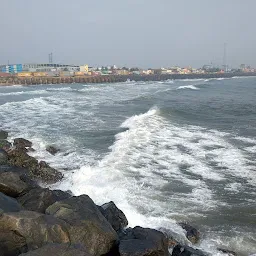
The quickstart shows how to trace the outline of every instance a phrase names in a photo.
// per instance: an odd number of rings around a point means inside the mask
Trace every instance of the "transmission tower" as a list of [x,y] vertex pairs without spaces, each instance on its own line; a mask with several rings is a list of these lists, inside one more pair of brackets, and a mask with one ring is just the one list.
[[49,56],[49,63],[52,64],[53,62],[53,53],[50,53]]
[[227,45],[228,44],[224,43],[224,47],[223,58],[223,67],[225,72],[227,72],[227,66],[228,68],[227,63]]

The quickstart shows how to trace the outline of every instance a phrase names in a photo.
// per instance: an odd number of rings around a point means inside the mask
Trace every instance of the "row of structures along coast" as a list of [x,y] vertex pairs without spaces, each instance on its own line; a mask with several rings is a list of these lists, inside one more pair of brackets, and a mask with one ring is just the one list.
[[87,65],[73,65],[55,64],[52,63],[48,64],[24,64],[0,65],[0,85],[17,85],[52,84],[75,83],[105,83],[124,82],[128,80],[141,81],[156,81],[172,79],[194,79],[221,78],[219,77],[228,78],[238,76],[256,76],[256,69],[241,63],[240,68],[234,69],[229,69],[226,67],[222,69],[211,65],[205,65],[201,68],[198,69],[190,67],[180,68],[182,67],[160,68],[156,69],[148,68],[150,69],[130,68],[124,67],[120,68],[116,66],[98,67],[91,67]]

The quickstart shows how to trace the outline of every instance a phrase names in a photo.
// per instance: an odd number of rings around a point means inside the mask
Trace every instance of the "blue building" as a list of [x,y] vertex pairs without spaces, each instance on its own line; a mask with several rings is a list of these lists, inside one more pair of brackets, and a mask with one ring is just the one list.
[[3,66],[1,68],[1,72],[6,73],[19,73],[23,71],[23,67],[22,64],[17,64],[13,65],[9,65]]

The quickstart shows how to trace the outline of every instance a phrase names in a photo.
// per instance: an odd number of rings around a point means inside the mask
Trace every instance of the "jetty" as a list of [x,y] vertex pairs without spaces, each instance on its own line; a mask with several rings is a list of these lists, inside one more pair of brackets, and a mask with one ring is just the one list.
[[222,78],[243,77],[256,76],[256,72],[244,73],[246,72],[237,72],[235,73],[215,73],[193,74],[165,74],[143,75],[138,75],[134,74],[130,75],[108,75],[86,76],[65,76],[51,77],[47,76],[43,77],[19,77],[12,75],[8,76],[0,77],[0,85],[4,86],[17,85],[27,85],[60,84],[83,83],[83,84],[106,83],[116,83],[130,81],[163,81],[167,80],[188,79],[203,79],[218,78]]

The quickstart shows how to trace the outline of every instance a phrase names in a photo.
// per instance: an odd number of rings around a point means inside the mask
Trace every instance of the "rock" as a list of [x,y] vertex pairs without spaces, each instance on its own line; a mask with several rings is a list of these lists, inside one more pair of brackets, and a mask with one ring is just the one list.
[[21,254],[20,256],[64,256],[90,256],[90,255],[86,249],[80,246],[73,246],[69,244],[48,244],[36,250],[28,252],[29,253]]
[[11,169],[8,171],[2,171],[0,168],[0,192],[4,193],[6,195],[13,197],[17,197],[22,194],[37,186],[27,175],[23,170],[16,169],[14,168],[15,169]]
[[77,197],[73,197],[57,202],[50,206],[46,209],[46,213],[55,216],[55,217],[65,221],[70,225],[69,231],[71,242],[74,244],[81,244],[85,246],[92,255],[97,256],[102,255],[108,253],[115,244],[117,240],[117,235],[111,226],[104,217],[89,196],[85,195],[82,195]]
[[168,247],[168,240],[162,232],[152,229],[137,227],[134,228],[127,230],[121,238],[120,236],[120,241],[119,250],[120,256],[130,256],[134,255],[139,256],[169,256]]
[[175,233],[168,229],[164,228],[160,228],[159,231],[163,233],[168,240],[168,247],[171,248],[172,248],[178,244],[178,241],[173,237],[175,237]]
[[195,244],[199,241],[200,237],[200,232],[196,229],[190,225],[186,223],[179,223],[180,226],[185,230],[187,231],[186,236],[191,243]]
[[45,213],[45,210],[51,205],[58,201],[66,199],[72,196],[68,193],[60,190],[51,190],[47,188],[34,188],[27,193],[17,198],[18,201],[26,210],[39,212],[41,213]]
[[205,253],[200,250],[191,248],[191,247],[179,245],[176,245],[174,248],[172,253],[171,256],[207,256],[209,255]]
[[29,141],[25,139],[21,138],[17,138],[15,139],[14,140],[13,145],[17,147],[18,148],[23,148],[30,147],[28,148],[32,147],[32,142]]
[[226,249],[221,248],[217,248],[217,250],[222,252],[230,256],[236,256],[238,255],[234,252]]
[[55,183],[62,179],[63,177],[62,173],[49,166],[46,162],[42,161],[39,164],[38,162],[35,158],[28,155],[26,151],[22,148],[16,148],[8,152],[9,159],[9,163],[14,166],[23,167],[29,170],[30,174],[34,177],[48,183]]
[[8,132],[4,131],[5,130],[0,130],[0,140],[4,140],[7,139],[8,135]]
[[36,169],[38,170],[33,173],[37,174],[35,175],[41,177],[41,179],[49,183],[55,183],[59,181],[63,178],[63,174],[55,169],[49,166],[46,162],[42,161],[40,162],[39,163],[39,169]]
[[51,146],[47,146],[46,148],[46,152],[47,150],[50,154],[54,155],[56,154],[61,150],[56,148],[57,147]]
[[2,149],[6,151],[7,151],[11,148],[12,144],[6,140],[1,140],[0,138],[0,149]]
[[1,149],[0,150],[0,165],[3,165],[8,163],[8,156],[5,150]]
[[2,231],[1,229],[0,236],[0,255],[3,256],[17,256],[28,251],[27,245],[26,243],[26,239],[13,231]]
[[41,247],[47,243],[70,243],[69,235],[67,230],[68,224],[61,220],[55,218],[55,217],[34,212],[28,211],[22,211],[18,212],[13,212],[3,213],[0,217],[0,234],[7,234],[13,237],[9,242],[8,248],[14,248],[17,250],[33,250],[37,249]]
[[114,230],[118,232],[120,231],[128,225],[128,221],[126,217],[122,211],[116,207],[116,205],[112,201],[104,204],[99,208],[104,217],[105,217],[112,226]]
[[16,200],[8,196],[7,196],[0,192],[0,208],[2,211],[3,212],[17,212],[21,210],[22,210],[22,208]]

